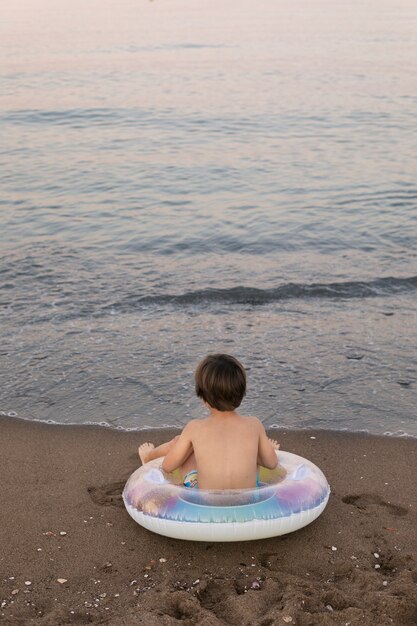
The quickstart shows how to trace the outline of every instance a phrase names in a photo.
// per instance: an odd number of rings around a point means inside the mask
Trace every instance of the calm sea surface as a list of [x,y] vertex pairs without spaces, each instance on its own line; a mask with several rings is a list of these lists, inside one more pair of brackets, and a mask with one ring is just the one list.
[[228,351],[241,359],[248,369],[249,389],[242,411],[258,415],[267,426],[312,427],[417,435],[417,3],[413,0],[231,0],[107,0],[43,0],[2,0],[0,18],[0,413],[63,423],[99,423],[135,429],[181,424],[204,413],[193,392],[193,369],[206,352]]

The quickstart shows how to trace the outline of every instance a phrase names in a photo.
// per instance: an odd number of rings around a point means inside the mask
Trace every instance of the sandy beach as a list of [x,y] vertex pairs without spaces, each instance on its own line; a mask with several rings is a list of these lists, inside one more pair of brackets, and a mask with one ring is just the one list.
[[88,623],[164,625],[181,624],[213,626],[227,624],[268,626],[283,624],[300,625],[409,625],[417,623],[417,508],[415,482],[417,471],[417,440],[323,431],[272,431],[281,443],[281,448],[309,458],[325,472],[333,492],[324,514],[311,525],[291,535],[254,542],[223,544],[191,543],[160,537],[139,527],[126,513],[120,495],[126,479],[139,464],[136,453],[138,443],[150,439],[158,444],[170,435],[169,431],[124,432],[95,427],[65,427],[1,418],[1,524],[0,528],[1,624],[38,624],[47,625]]

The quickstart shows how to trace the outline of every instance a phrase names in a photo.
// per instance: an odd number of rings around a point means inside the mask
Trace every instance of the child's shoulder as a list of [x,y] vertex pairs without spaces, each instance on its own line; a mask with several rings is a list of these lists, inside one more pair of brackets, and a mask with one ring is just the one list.
[[182,433],[184,433],[190,436],[194,433],[198,432],[203,426],[206,420],[204,419],[191,419],[184,427]]
[[245,420],[249,422],[256,423],[261,423],[259,419],[255,416],[239,416],[244,420]]
[[238,417],[241,424],[247,428],[251,429],[252,430],[259,430],[262,424],[260,420],[257,417],[249,415],[250,416],[243,416],[239,415]]
[[187,430],[188,431],[195,429],[199,424],[202,420],[198,419],[193,419],[189,421],[188,421],[184,427],[183,430],[183,432]]
[[264,430],[264,428],[262,422],[258,417],[254,416],[246,416],[242,418],[246,421],[246,422],[252,429],[257,431],[259,432],[263,430]]

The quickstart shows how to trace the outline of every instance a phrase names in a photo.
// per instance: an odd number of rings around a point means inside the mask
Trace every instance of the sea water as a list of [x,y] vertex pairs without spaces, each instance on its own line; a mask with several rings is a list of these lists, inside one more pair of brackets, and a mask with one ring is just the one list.
[[100,423],[122,428],[178,427],[205,412],[194,396],[193,373],[197,362],[209,352],[228,352],[240,358],[248,370],[249,387],[241,412],[258,415],[268,427],[345,429],[416,436],[417,365],[416,361],[417,225],[417,5],[414,0],[349,2],[331,0],[231,0],[123,0],[23,1],[3,0],[0,23],[0,413],[59,423]]

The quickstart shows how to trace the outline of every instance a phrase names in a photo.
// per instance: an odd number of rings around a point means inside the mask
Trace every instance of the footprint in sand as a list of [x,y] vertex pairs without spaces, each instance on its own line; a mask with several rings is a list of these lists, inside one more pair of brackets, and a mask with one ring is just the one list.
[[392,515],[399,516],[403,516],[407,514],[408,510],[401,506],[392,504],[384,500],[376,494],[359,494],[357,495],[348,495],[342,498],[342,501],[346,504],[350,504],[354,506],[361,510],[366,510],[368,507],[373,505],[385,507]]
[[88,488],[88,492],[92,500],[97,504],[104,506],[113,506],[122,507],[124,506],[122,496],[122,492],[126,481],[121,481],[98,487],[93,486]]
[[260,557],[260,562],[262,566],[272,571],[278,570],[282,565],[282,561],[278,553],[261,553],[259,559]]

